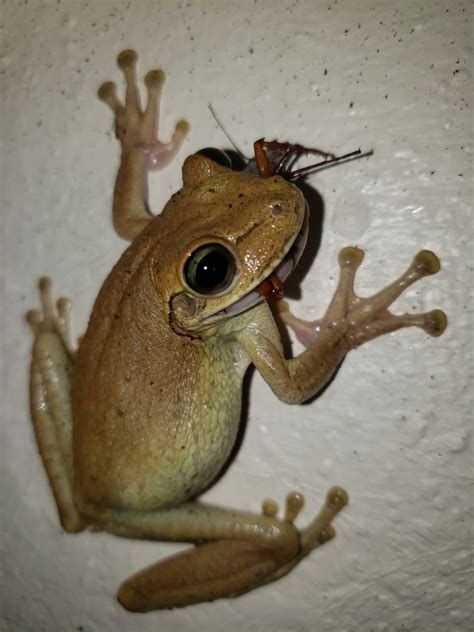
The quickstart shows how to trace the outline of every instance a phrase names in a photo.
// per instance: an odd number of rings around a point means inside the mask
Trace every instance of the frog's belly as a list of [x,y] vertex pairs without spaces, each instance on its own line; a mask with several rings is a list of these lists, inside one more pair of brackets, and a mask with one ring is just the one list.
[[157,420],[144,423],[142,418],[128,419],[126,424],[121,423],[120,432],[114,431],[112,427],[117,421],[117,417],[101,419],[100,425],[87,424],[87,432],[75,432],[74,477],[76,498],[80,511],[92,506],[141,510],[160,509],[172,507],[198,495],[216,476],[226,461],[234,444],[240,420],[240,405],[241,395],[239,387],[229,396],[211,400],[197,398],[191,403],[187,414],[165,424]]

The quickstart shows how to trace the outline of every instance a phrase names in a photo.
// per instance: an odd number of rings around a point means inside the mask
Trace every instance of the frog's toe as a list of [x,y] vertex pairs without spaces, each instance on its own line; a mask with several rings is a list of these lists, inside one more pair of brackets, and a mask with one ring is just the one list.
[[56,301],[56,311],[57,315],[55,321],[57,327],[63,338],[67,343],[68,348],[72,348],[71,333],[71,320],[72,302],[69,298],[61,297]]
[[118,98],[116,92],[116,86],[114,82],[109,81],[104,83],[100,86],[98,90],[97,95],[100,100],[108,105],[115,115],[117,117],[124,111],[124,107]]
[[329,525],[325,527],[325,528],[321,530],[319,534],[318,539],[319,544],[323,544],[335,538],[336,534],[336,530],[335,529],[332,525]]
[[41,307],[43,316],[43,323],[46,328],[50,328],[54,325],[55,315],[55,309],[53,297],[53,286],[51,278],[47,277],[42,277],[39,281],[39,291],[41,303]]
[[[298,492],[290,492],[287,497],[285,507],[284,520],[292,525],[293,523],[301,511],[304,505],[304,498],[302,494]],[[279,509],[278,503],[272,499],[265,499],[262,503],[262,514],[269,517],[277,517]]]
[[447,326],[448,322],[446,315],[442,310],[437,309],[432,311],[425,314],[425,322],[423,328],[430,336],[435,337],[439,337],[445,330]]
[[278,503],[272,499],[265,499],[262,503],[262,514],[265,516],[272,517],[276,517],[278,513],[279,509]]
[[71,333],[71,317],[72,303],[69,298],[61,297],[55,302],[53,296],[53,285],[52,280],[48,277],[41,277],[38,284],[41,306],[39,309],[33,309],[27,312],[26,319],[35,335],[44,332],[55,332],[59,334],[68,350],[72,350]]
[[117,58],[117,63],[119,67],[123,70],[130,67],[134,67],[138,61],[138,57],[137,52],[131,49],[127,49],[120,52]]
[[180,143],[189,132],[190,130],[190,124],[185,120],[181,120],[179,121],[178,121],[175,127],[175,131],[173,137],[173,141],[176,142],[176,138],[180,139]]
[[302,556],[307,555],[311,550],[335,537],[335,530],[331,523],[341,510],[348,504],[349,498],[347,493],[342,487],[333,487],[328,492],[326,496],[325,502],[317,515],[305,528],[301,530],[301,552]]
[[26,319],[32,330],[35,335],[40,331],[41,326],[43,319],[42,312],[38,309],[31,309],[26,314]]
[[154,90],[161,88],[166,78],[166,74],[160,69],[156,69],[148,72],[145,77],[144,81],[146,86],[149,91]]
[[441,266],[439,258],[431,251],[427,250],[422,250],[415,255],[412,266],[419,272],[420,276],[428,276],[436,273],[440,271]]
[[338,258],[339,264],[342,269],[346,268],[348,269],[357,270],[361,264],[364,258],[365,254],[363,250],[357,247],[348,246],[343,248],[339,253]]
[[109,81],[103,83],[99,88],[97,94],[98,98],[103,101],[108,102],[109,98],[116,97],[116,85],[113,81]]
[[26,317],[28,322],[35,333],[42,331],[46,331],[54,329],[55,313],[54,303],[52,297],[52,280],[48,277],[42,277],[39,281],[38,286],[41,306],[40,309],[34,309],[27,312]]
[[27,321],[33,326],[37,326],[41,323],[49,322],[54,320],[54,304],[52,298],[52,280],[48,277],[41,277],[38,283],[38,287],[40,298],[41,308],[30,310],[27,314]]
[[295,492],[290,492],[286,499],[285,520],[292,524],[300,513],[304,506],[304,497],[301,493]]

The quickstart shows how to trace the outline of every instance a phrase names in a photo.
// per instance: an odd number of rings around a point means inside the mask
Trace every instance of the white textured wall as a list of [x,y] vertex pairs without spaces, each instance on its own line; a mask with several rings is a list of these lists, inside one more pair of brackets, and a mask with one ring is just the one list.
[[[4,5],[2,116],[2,294],[4,382],[1,474],[4,557],[2,630],[31,631],[279,630],[440,632],[469,629],[469,592],[472,588],[472,452],[468,356],[473,346],[468,292],[472,267],[469,176],[471,132],[468,105],[472,84],[468,61],[468,1],[379,0],[223,1],[214,0],[8,1]],[[277,401],[259,376],[253,376],[247,432],[240,453],[225,477],[205,496],[209,501],[257,511],[264,496],[282,500],[289,489],[301,489],[308,501],[301,523],[311,517],[329,485],[346,485],[352,502],[337,521],[338,539],[314,554],[282,580],[236,600],[225,600],[172,612],[130,615],[113,600],[116,588],[128,574],[180,547],[167,544],[126,541],[104,534],[67,535],[61,531],[28,420],[27,370],[31,337],[21,315],[36,303],[36,278],[50,273],[60,293],[73,296],[76,334],[84,329],[93,300],[106,274],[126,245],[112,232],[109,218],[112,188],[118,157],[109,111],[94,97],[100,81],[119,77],[114,56],[126,46],[138,49],[142,71],[159,64],[169,73],[162,120],[163,136],[184,115],[193,128],[180,159],[200,146],[227,144],[206,108],[211,101],[230,132],[249,153],[253,141],[261,136],[307,142],[344,153],[358,146],[375,149],[374,157],[329,170],[309,179],[324,199],[325,215],[321,247],[301,284],[302,298],[293,305],[299,315],[313,318],[321,314],[334,288],[338,248],[356,243],[368,252],[357,283],[362,294],[375,291],[400,272],[419,248],[431,248],[442,257],[442,272],[412,288],[398,303],[399,309],[445,308],[451,323],[444,337],[434,341],[419,331],[403,331],[368,344],[348,357],[330,388],[312,404],[290,408]],[[180,162],[153,178],[152,202],[157,210],[179,185]]]

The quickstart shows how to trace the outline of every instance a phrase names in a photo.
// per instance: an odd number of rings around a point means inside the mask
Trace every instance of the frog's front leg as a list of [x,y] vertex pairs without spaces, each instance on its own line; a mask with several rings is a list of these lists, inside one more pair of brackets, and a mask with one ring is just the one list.
[[355,274],[363,259],[363,250],[347,246],[339,253],[340,277],[337,289],[325,315],[320,321],[306,322],[293,316],[284,302],[280,306],[280,313],[284,321],[295,330],[297,336],[307,349],[297,357],[286,360],[271,339],[256,326],[239,332],[238,338],[261,374],[279,398],[289,403],[299,403],[314,395],[323,387],[347,352],[376,337],[404,327],[414,326],[424,329],[430,336],[440,336],[447,325],[446,315],[440,310],[417,314],[394,315],[387,309],[405,289],[421,278],[438,272],[440,268],[439,260],[432,252],[425,250],[418,253],[409,267],[397,280],[378,293],[368,298],[361,298],[354,293],[353,286]]
[[263,515],[228,510],[199,503],[188,503],[171,510],[145,512],[97,508],[89,518],[107,531],[127,537],[186,542],[194,542],[197,546],[143,570],[127,580],[119,590],[118,598],[124,607],[133,611],[146,611],[155,609],[177,607],[224,597],[234,597],[277,579],[289,571],[313,549],[333,538],[335,534],[331,522],[348,501],[346,492],[340,488],[334,488],[328,492],[326,500],[320,512],[307,527],[300,531],[292,524],[303,506],[303,496],[295,493],[288,495],[284,517],[277,519],[278,505],[270,499],[262,504]]
[[115,84],[111,82],[103,83],[98,92],[99,98],[109,105],[114,114],[116,134],[122,147],[121,163],[118,171],[114,193],[113,212],[114,227],[122,237],[132,240],[139,234],[153,217],[148,208],[147,175],[149,170],[162,168],[171,162],[178,152],[190,128],[186,121],[178,121],[171,142],[163,143],[157,139],[158,113],[160,96],[166,75],[160,70],[152,70],[144,77],[148,93],[146,109],[141,109],[139,92],[136,83],[136,70],[137,54],[131,50],[124,50],[118,57],[118,64],[124,73],[126,84],[126,93],[124,106],[117,97]]
[[30,401],[33,424],[39,449],[55,498],[63,527],[66,531],[75,532],[83,528],[82,520],[74,504],[72,489],[72,414],[70,396],[70,377],[73,365],[73,351],[70,332],[70,301],[66,299],[59,299],[55,307],[52,297],[52,285],[50,279],[42,278],[39,284],[42,309],[28,311],[27,318],[35,335],[33,347],[30,380]]

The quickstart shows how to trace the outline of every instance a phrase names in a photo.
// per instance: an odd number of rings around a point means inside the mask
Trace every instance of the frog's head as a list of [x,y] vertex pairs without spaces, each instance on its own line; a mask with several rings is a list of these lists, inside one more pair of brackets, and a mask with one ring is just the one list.
[[165,289],[171,325],[177,332],[195,335],[222,319],[227,319],[251,308],[270,294],[276,293],[297,263],[305,246],[307,235],[307,215],[306,202],[298,189],[278,176],[266,178],[235,171],[220,165],[203,156],[193,155],[187,158],[183,166],[183,188],[171,198],[160,217],[160,228],[165,230],[161,240],[161,266],[167,265],[168,273],[165,280],[161,275],[160,283]]

